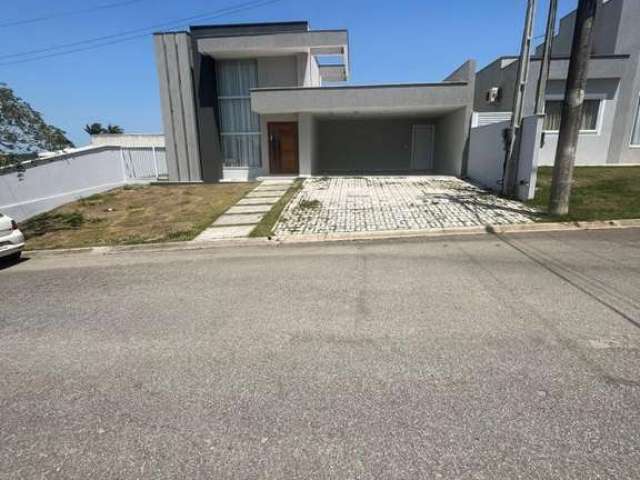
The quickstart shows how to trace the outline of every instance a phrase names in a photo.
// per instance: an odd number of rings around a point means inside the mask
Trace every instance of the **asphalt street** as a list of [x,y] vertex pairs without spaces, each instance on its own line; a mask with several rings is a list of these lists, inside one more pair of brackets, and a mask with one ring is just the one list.
[[0,269],[0,479],[16,478],[369,479],[457,478],[466,479],[640,478],[640,229],[447,237],[417,240],[268,247],[228,247],[191,251],[38,256]]

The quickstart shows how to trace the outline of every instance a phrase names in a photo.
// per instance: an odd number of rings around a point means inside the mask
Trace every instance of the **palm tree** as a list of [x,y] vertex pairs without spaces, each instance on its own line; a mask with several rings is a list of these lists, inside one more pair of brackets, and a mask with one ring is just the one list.
[[124,131],[121,127],[117,125],[112,125],[110,124],[107,126],[106,133],[111,134],[122,134]]
[[87,124],[84,128],[85,132],[89,134],[90,135],[97,135],[103,133],[105,131],[101,123],[95,122],[91,124]]

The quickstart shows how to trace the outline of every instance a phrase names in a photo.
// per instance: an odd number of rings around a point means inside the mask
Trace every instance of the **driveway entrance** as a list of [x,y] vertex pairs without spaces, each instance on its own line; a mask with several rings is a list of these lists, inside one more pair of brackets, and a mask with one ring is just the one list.
[[445,176],[366,176],[362,177],[324,177],[307,179],[299,193],[286,208],[276,230],[277,236],[288,236],[304,234],[329,234],[333,232],[347,233],[352,232],[437,229],[495,224],[531,223],[535,216],[535,211],[518,202],[500,198],[455,177]]

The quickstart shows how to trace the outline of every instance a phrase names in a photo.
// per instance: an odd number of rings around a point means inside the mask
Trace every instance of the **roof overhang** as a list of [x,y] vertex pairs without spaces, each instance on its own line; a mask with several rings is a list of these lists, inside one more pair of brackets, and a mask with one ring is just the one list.
[[433,84],[410,84],[301,88],[279,88],[255,89],[251,91],[251,100],[252,110],[260,114],[277,114],[306,112],[320,114],[360,113],[365,114],[383,113],[390,114],[443,112],[467,107],[472,104],[473,93],[469,84],[465,82],[445,82]]
[[[589,63],[588,78],[592,79],[607,78],[623,78],[628,64],[629,55],[617,55],[615,56],[609,56],[591,57]],[[549,71],[549,79],[554,80],[565,80],[568,75],[570,58],[552,58]]]
[[[589,62],[589,78],[621,78],[624,74],[626,70],[630,56],[627,54],[616,54],[614,55],[591,55]],[[549,78],[553,80],[563,80],[567,78],[570,59],[568,56],[555,56],[551,58],[550,65]],[[510,57],[501,57],[479,70],[479,73],[493,66],[498,62],[501,69],[517,69],[518,57]],[[541,57],[532,57],[530,62],[534,65],[542,61]]]
[[346,30],[316,30],[304,32],[292,32],[222,37],[197,38],[197,48],[199,53],[217,58],[244,58],[262,56],[271,56],[310,52],[314,55],[347,55],[348,43],[348,34]]

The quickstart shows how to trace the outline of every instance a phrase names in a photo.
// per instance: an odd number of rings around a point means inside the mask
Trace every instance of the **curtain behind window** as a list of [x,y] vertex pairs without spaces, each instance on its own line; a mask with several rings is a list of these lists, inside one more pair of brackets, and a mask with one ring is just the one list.
[[[583,104],[583,111],[580,129],[593,131],[597,130],[598,122],[598,117],[600,106],[600,100],[596,99],[586,99]],[[551,131],[557,131],[560,129],[563,101],[559,100],[548,100],[545,108],[546,112],[544,126],[544,130]]]
[[223,60],[216,62],[216,74],[218,91],[220,126],[222,141],[222,149],[225,166],[244,167],[248,166],[257,167],[261,166],[260,141],[260,127],[259,116],[251,111],[250,98],[250,89],[257,87],[257,66],[255,60]]

